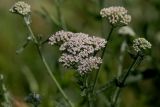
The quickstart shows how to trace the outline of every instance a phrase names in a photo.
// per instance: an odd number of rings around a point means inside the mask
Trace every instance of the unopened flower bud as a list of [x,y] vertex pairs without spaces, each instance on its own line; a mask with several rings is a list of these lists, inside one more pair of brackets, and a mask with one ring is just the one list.
[[144,38],[138,38],[134,40],[133,41],[133,47],[134,51],[138,52],[142,52],[151,48],[152,46],[150,42],[149,42]]

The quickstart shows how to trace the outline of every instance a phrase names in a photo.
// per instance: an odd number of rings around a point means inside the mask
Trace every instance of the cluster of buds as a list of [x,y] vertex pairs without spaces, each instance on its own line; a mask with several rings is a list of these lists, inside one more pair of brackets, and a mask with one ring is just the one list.
[[59,31],[49,38],[49,44],[53,45],[56,44],[60,44],[60,48],[59,48],[62,53],[61,57],[59,58],[59,62],[63,64],[64,67],[69,68],[73,68],[77,70],[80,74],[84,74],[95,69],[98,69],[100,64],[102,63],[102,59],[99,57],[95,56],[98,51],[105,47],[107,42],[105,39],[99,37],[91,36],[87,35],[89,34],[81,33],[75,33],[63,31]]
[[135,50],[138,54],[138,52],[142,52],[142,53],[147,50],[151,48],[152,46],[150,42],[149,42],[144,38],[137,38],[133,40],[133,46],[134,52]]
[[31,9],[30,5],[22,1],[19,1],[17,2],[11,7],[10,12],[20,14],[18,15],[26,16],[30,14],[31,13]]

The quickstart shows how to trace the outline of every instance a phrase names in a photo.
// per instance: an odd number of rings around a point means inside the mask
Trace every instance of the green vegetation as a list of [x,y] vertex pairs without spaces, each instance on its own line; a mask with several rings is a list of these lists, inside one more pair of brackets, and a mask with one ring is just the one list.
[[[115,107],[114,101],[121,107],[160,107],[160,95],[159,91],[160,87],[160,41],[160,1],[158,0],[33,0],[24,1],[31,5],[32,17],[31,27],[25,25],[26,24],[22,16],[10,13],[9,10],[15,2],[11,0],[1,0],[0,3],[0,77],[0,107],[10,107],[11,102],[13,107],[29,107],[32,102],[25,102],[26,96],[31,95],[30,93],[37,93],[33,98],[37,98],[37,94],[42,97],[38,100],[38,105],[40,100],[40,107],[68,107],[74,103],[75,107],[100,107]],[[100,10],[105,7],[109,7],[112,6],[122,6],[126,8],[133,19],[129,25],[136,34],[133,36],[145,38],[152,44],[151,50],[146,52],[147,55],[138,57],[141,61],[137,61],[134,52],[129,48],[132,46],[131,42],[134,37],[125,37],[129,35],[122,36],[122,35],[118,33],[119,27],[114,28],[108,44],[104,54],[103,64],[102,65],[96,81],[95,78],[97,74],[96,70],[90,73],[88,78],[81,76],[74,69],[65,69],[58,61],[61,54],[58,46],[51,46],[45,41],[56,32],[63,29],[68,31],[77,32],[82,32],[90,35],[94,35],[99,37],[106,38],[111,29],[111,27],[107,20],[103,19],[100,14]],[[51,69],[53,75],[54,75],[61,87],[57,88],[57,83],[55,83],[54,77],[47,74],[47,69]],[[30,37],[31,31],[33,31],[34,35],[39,43],[35,46],[36,40],[33,42]],[[38,55],[36,48],[38,45],[41,52],[44,56]],[[125,73],[127,70],[131,73],[127,80]],[[117,81],[117,78],[122,75],[122,81]],[[137,62],[130,66],[135,58]],[[27,26],[31,30],[29,33]],[[118,70],[120,73],[117,77]],[[47,66],[51,67],[46,69]],[[44,61],[43,56],[46,60]],[[86,82],[86,84],[82,83]],[[48,65],[45,62],[46,61]]]

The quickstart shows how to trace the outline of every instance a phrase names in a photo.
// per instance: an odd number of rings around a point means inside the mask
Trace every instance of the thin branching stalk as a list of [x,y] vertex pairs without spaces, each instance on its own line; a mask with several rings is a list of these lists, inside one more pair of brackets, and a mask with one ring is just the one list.
[[87,91],[88,104],[88,107],[93,107],[92,102],[91,98],[92,100],[91,96],[92,98],[90,90],[90,84],[88,80],[88,76],[87,74],[86,81],[86,86],[88,89],[87,88],[88,93]]
[[88,107],[93,107],[93,105],[91,99],[91,94],[88,94]]
[[116,104],[121,91],[120,87],[117,87],[114,93],[111,104],[111,107],[115,107]]
[[[118,67],[117,78],[119,78],[121,76],[123,68],[123,67],[124,53],[126,49],[127,43],[126,45],[126,40],[124,40],[121,45],[120,51],[119,62]],[[116,102],[118,99],[118,97],[120,93],[120,89],[121,88],[117,87],[114,93],[114,95],[112,101],[112,102]]]
[[136,57],[132,63],[124,76],[121,81],[119,79],[119,82],[118,82],[120,86],[117,86],[117,87],[113,95],[112,101],[111,104],[112,104],[111,107],[115,107],[119,96],[121,91],[121,85],[123,87],[125,84],[127,78],[132,70],[136,70],[134,69],[139,65],[142,60],[141,55],[140,57],[138,53],[136,56]]
[[[112,26],[108,36],[106,39],[107,41],[107,43],[105,47],[102,52],[101,58],[104,59],[104,57],[107,45],[110,39],[112,33],[114,29],[114,27]],[[94,93],[94,91],[98,78],[100,70],[102,66],[102,64],[101,64],[98,70],[97,69],[95,80],[94,80],[92,92]]]
[[[88,94],[91,96],[94,94],[94,90],[97,82],[100,70],[102,66],[102,63],[99,68],[96,72],[96,76],[94,80],[93,87],[90,93]],[[110,39],[112,33],[114,29],[114,26],[112,26],[110,31],[106,39],[107,40],[107,44]],[[104,58],[105,52],[107,45],[106,43],[105,49],[104,47],[101,55],[102,61]],[[90,104],[92,105],[90,107],[94,106],[93,105],[93,100],[91,100]]]
[[[138,60],[140,56],[137,54],[137,55],[133,62],[129,68],[127,72],[121,82],[121,84],[123,84],[124,85],[126,80],[129,75],[131,71],[134,66],[134,64],[135,66],[137,62],[138,64]],[[135,69],[135,68],[134,67],[134,69]]]
[[[29,23],[25,20],[24,20],[27,27],[30,33],[30,35],[32,38],[38,52],[40,56],[42,61],[46,68],[48,73],[51,78],[55,83],[61,93],[65,99],[71,107],[75,107],[74,106],[65,93],[58,82],[56,78],[53,74],[47,62],[46,61],[45,57],[44,56],[41,51],[41,47],[39,43],[38,42],[38,41],[34,35],[31,28]],[[26,18],[25,16],[24,19]]]

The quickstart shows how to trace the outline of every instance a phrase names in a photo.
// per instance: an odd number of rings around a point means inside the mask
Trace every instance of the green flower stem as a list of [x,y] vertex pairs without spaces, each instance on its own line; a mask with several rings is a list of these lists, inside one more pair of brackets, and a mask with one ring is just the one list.
[[115,107],[116,104],[121,91],[120,87],[117,87],[114,93],[114,95],[112,99],[111,106],[111,107]]
[[[122,80],[120,81],[119,82],[120,85],[124,86],[125,83],[127,78],[129,75],[131,71],[131,70],[135,70],[136,66],[138,66],[138,63],[139,65],[142,60],[141,55],[140,57],[138,53],[136,56],[136,57],[130,66],[128,70]],[[117,87],[114,93],[111,104],[112,104],[111,107],[115,107],[116,104],[121,91],[121,88],[117,86]]]
[[[138,63],[139,56],[138,54],[129,68],[127,72],[121,82],[123,84],[125,84],[125,82],[127,78],[130,73],[130,72],[134,66],[134,64],[135,66],[137,62]],[[135,69],[135,68],[134,67],[134,69]]]
[[[87,93],[88,103],[88,107],[93,107],[92,99],[91,92],[89,92]],[[89,84],[90,84],[88,80],[88,76],[87,78],[86,81],[86,86],[90,88]]]
[[41,47],[37,47],[39,54],[48,72],[48,73],[52,79],[55,83],[61,93],[65,99],[70,105],[71,107],[75,107],[74,106],[67,96],[63,90],[55,77],[52,72],[46,61],[45,57],[43,56],[41,51],[40,48]]
[[37,44],[38,44],[38,42],[32,31],[31,27],[30,26],[30,21],[28,20],[30,20],[28,16],[27,16],[25,17],[24,18],[25,24],[26,24],[28,29],[30,33],[30,37],[31,36],[34,43]]
[[28,24],[26,20],[24,20],[30,33],[34,43],[35,43],[35,45],[40,56],[42,61],[46,68],[48,73],[51,78],[55,83],[61,93],[65,99],[71,107],[75,107],[74,106],[65,93],[58,82],[56,78],[53,74],[48,64],[47,64],[46,60],[41,51],[41,47],[40,47],[38,42],[32,31],[31,26],[30,28],[29,22]]
[[[101,64],[98,70],[97,70],[95,79],[93,85],[92,93],[94,93],[94,91],[98,78],[100,70],[102,66],[102,64]],[[109,42],[109,40],[114,29],[114,27],[112,26],[110,31],[108,37],[106,38],[107,42]],[[104,57],[106,49],[108,43],[107,43],[105,47],[102,52],[101,58],[104,59]]]
[[[122,73],[123,65],[122,65],[124,57],[124,53],[126,49],[127,43],[126,45],[126,40],[124,40],[121,45],[120,52],[119,60],[118,69],[117,78],[119,78],[120,77]],[[117,87],[114,93],[114,95],[112,101],[113,102],[117,102],[118,97],[120,93],[120,89],[121,88]],[[114,106],[114,105],[115,104],[111,105]]]

